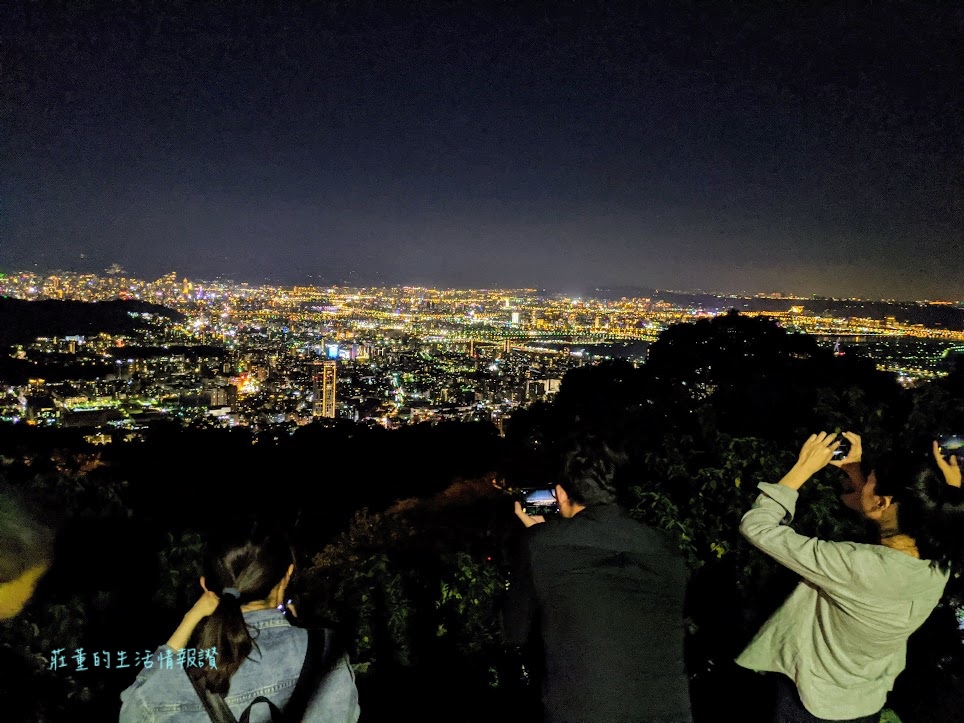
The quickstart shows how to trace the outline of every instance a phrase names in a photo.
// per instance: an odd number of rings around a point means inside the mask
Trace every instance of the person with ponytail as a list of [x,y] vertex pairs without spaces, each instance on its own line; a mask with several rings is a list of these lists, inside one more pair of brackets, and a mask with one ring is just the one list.
[[[285,593],[294,570],[294,550],[283,535],[269,533],[256,525],[253,529],[235,530],[208,542],[200,584],[203,592],[164,646],[153,656],[153,666],[142,669],[133,684],[121,694],[120,723],[177,721],[182,723],[288,721],[356,723],[361,713],[354,678],[347,656],[335,645],[330,631],[310,631],[291,625],[286,616]],[[174,660],[183,649],[205,665],[161,667],[157,661],[169,653]],[[197,651],[213,651],[215,665],[210,664],[210,656],[199,656]]]

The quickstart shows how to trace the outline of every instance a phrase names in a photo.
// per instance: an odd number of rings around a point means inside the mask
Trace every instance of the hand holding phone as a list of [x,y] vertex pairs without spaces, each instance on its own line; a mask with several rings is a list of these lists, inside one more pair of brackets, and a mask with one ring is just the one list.
[[842,460],[846,458],[850,451],[851,447],[851,443],[844,436],[838,436],[839,446],[834,450],[831,460]]
[[837,439],[839,446],[835,449],[831,459],[830,464],[840,467],[844,461],[849,464],[861,461],[862,453],[861,440],[859,435],[849,432],[837,432]]
[[957,457],[958,462],[961,462],[961,457],[964,452],[964,435],[958,434],[943,434],[938,435],[937,444],[942,455],[947,459],[953,456]]
[[946,483],[955,487],[961,487],[962,481],[962,455],[964,455],[964,440],[961,435],[939,435],[937,440],[933,441],[933,452],[935,460],[944,477]]
[[530,488],[519,490],[515,503],[515,513],[527,527],[540,522],[544,522],[546,518],[556,516],[559,511],[554,489],[541,488],[535,489]]
[[558,503],[555,497],[555,493],[554,489],[544,488],[538,488],[534,489],[525,489],[520,491],[520,502],[526,514],[547,516],[558,513]]
[[542,515],[531,515],[526,512],[526,508],[523,507],[519,500],[515,500],[514,507],[515,514],[527,528],[546,521]]

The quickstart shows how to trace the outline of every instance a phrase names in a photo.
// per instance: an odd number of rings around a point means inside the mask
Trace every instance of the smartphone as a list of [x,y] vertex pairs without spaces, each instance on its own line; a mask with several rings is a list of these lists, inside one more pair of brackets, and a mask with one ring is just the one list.
[[833,453],[832,460],[844,460],[851,450],[851,442],[841,435],[838,434],[837,438],[840,444]]
[[964,435],[958,434],[942,434],[938,436],[938,442],[941,454],[948,459],[952,456],[956,456],[959,463],[963,463],[962,456],[964,453]]
[[553,493],[554,489],[539,488],[541,489],[527,489],[521,490],[521,497],[520,501],[525,513],[531,516],[542,515],[540,516],[548,517],[558,513],[558,503]]

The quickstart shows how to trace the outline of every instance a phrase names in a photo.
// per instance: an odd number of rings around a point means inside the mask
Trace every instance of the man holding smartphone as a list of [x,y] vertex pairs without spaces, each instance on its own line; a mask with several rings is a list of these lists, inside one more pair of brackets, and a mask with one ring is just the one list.
[[682,556],[662,532],[634,521],[617,505],[613,481],[620,458],[599,439],[583,438],[572,441],[563,454],[560,481],[554,488],[560,518],[548,521],[527,514],[518,501],[515,513],[527,528],[508,592],[505,614],[506,639],[509,644],[526,644],[537,620],[545,655],[543,695],[546,722],[593,723],[644,721],[651,723],[689,723],[691,719],[688,682],[683,657],[684,624],[683,606],[688,574]]

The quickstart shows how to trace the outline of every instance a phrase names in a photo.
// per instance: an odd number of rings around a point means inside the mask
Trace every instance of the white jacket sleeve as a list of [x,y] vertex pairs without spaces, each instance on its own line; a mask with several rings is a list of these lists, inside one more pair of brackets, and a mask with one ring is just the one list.
[[794,531],[788,524],[792,519],[798,495],[797,491],[779,484],[761,483],[759,487],[761,492],[751,509],[742,517],[739,531],[753,545],[786,567],[801,575],[804,579],[829,592],[844,593],[853,587],[855,577],[854,564],[858,548],[857,544],[846,542],[831,542],[805,536]]

